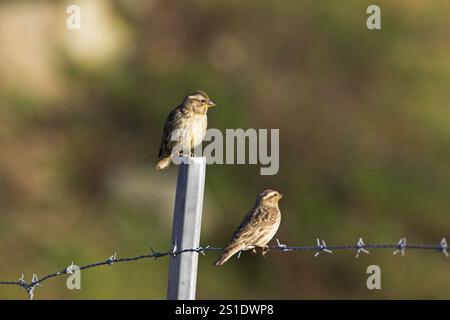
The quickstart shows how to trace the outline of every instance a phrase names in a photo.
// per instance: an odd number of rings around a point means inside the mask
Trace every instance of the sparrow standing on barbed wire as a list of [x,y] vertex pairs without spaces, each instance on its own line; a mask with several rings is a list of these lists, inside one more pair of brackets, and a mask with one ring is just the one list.
[[281,220],[281,213],[278,202],[284,196],[277,191],[269,189],[259,194],[256,200],[255,206],[246,215],[240,225],[235,232],[229,244],[223,250],[221,257],[215,262],[214,266],[221,266],[235,254],[241,251],[251,249],[255,252],[255,248],[261,248],[264,257],[269,250],[268,243],[274,237],[279,227]]
[[207,112],[210,107],[216,107],[215,103],[213,103],[205,92],[200,90],[186,96],[181,104],[170,113],[166,121],[164,128],[159,151],[159,161],[156,166],[156,170],[164,170],[169,167],[174,155],[181,155],[185,151],[189,153],[184,155],[191,155],[191,150],[198,146],[202,141],[205,135],[207,127]]

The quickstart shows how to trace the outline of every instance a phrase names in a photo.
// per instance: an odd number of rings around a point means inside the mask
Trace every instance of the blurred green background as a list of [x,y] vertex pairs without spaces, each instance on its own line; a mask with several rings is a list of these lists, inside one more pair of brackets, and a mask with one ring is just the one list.
[[[177,168],[162,173],[154,170],[162,127],[168,113],[188,92],[203,88],[220,107],[208,113],[210,128],[280,128],[281,171],[275,176],[259,176],[260,166],[215,165],[208,167],[201,243],[222,247],[260,192],[267,187],[278,188],[285,196],[281,203],[283,222],[276,237],[290,245],[313,245],[317,236],[332,244],[351,244],[362,236],[367,243],[396,243],[403,235],[411,242],[437,244],[443,236],[450,237],[450,2],[413,0],[381,1],[349,0],[259,1],[76,0],[72,1],[1,1],[0,13],[0,280],[17,280],[23,272],[29,281],[33,272],[40,276],[63,269],[73,261],[81,265],[105,259],[115,252],[121,257],[149,252],[150,247],[163,251],[170,247],[171,224]],[[312,252],[272,253],[265,258],[247,253],[220,269],[212,266],[216,253],[199,258],[198,298],[208,299],[260,299],[450,298],[449,261],[441,253],[409,251],[403,259],[387,251],[374,251],[356,260],[352,251],[313,258]],[[64,278],[52,279],[36,290],[36,299],[165,299],[168,263],[167,258],[93,269],[82,273],[82,290],[67,291]],[[382,31],[369,31],[366,27],[366,9],[369,4],[382,5]],[[82,30],[70,32],[66,27],[67,4],[81,5]],[[375,263],[382,269],[382,290],[370,291],[366,288],[366,268]],[[26,298],[26,294],[17,287],[0,286],[0,299]]]

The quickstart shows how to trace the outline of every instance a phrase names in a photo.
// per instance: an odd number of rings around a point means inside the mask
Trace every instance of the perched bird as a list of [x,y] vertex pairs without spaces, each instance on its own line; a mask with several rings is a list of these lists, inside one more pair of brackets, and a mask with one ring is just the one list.
[[207,112],[210,107],[216,107],[215,103],[211,101],[207,94],[200,90],[186,96],[181,104],[170,113],[166,121],[163,131],[159,153],[159,161],[156,166],[156,170],[164,170],[169,167],[174,155],[181,155],[185,151],[190,153],[186,155],[191,155],[191,150],[201,143],[205,135],[207,127]]
[[264,257],[270,248],[267,245],[277,232],[281,221],[281,212],[278,204],[283,195],[277,191],[269,189],[259,194],[256,200],[254,207],[247,214],[233,235],[228,245],[223,250],[221,257],[215,262],[214,266],[221,266],[235,254],[241,251],[252,249],[256,252],[255,248],[261,248]]

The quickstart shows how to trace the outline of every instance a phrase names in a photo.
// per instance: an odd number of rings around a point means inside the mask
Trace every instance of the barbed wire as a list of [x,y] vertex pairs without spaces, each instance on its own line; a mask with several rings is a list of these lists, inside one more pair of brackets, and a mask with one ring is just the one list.
[[[18,286],[26,290],[31,301],[34,297],[34,292],[35,288],[42,286],[42,283],[52,278],[55,278],[67,274],[73,274],[75,270],[85,270],[107,265],[111,266],[116,263],[120,263],[131,262],[146,259],[158,259],[163,257],[180,255],[186,253],[196,253],[204,255],[208,252],[220,252],[224,249],[209,246],[193,248],[177,249],[177,245],[175,242],[170,250],[165,252],[156,252],[150,247],[151,253],[132,257],[122,258],[117,258],[117,252],[107,259],[102,261],[86,265],[80,267],[76,267],[73,262],[63,270],[46,275],[40,278],[34,273],[30,282],[24,281],[24,274],[16,281],[0,281],[0,285],[5,285]],[[393,255],[399,254],[404,257],[406,250],[429,250],[443,253],[447,257],[449,257],[449,247],[446,238],[442,238],[439,244],[408,244],[406,238],[404,237],[399,240],[397,244],[365,244],[361,237],[355,244],[345,245],[327,245],[323,239],[317,238],[315,246],[291,246],[283,244],[276,238],[277,245],[273,246],[269,246],[269,250],[278,250],[282,252],[301,251],[315,251],[314,257],[318,257],[323,252],[331,254],[335,251],[346,250],[355,250],[357,259],[361,253],[370,254],[369,250],[386,249],[395,249]],[[238,253],[238,259],[242,252]]]

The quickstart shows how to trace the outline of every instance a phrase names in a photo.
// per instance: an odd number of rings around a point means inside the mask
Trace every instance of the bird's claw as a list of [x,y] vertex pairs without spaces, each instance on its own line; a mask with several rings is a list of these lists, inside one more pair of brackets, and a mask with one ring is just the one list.
[[262,248],[262,256],[265,257],[268,253],[270,251],[270,247],[268,246],[266,246]]

